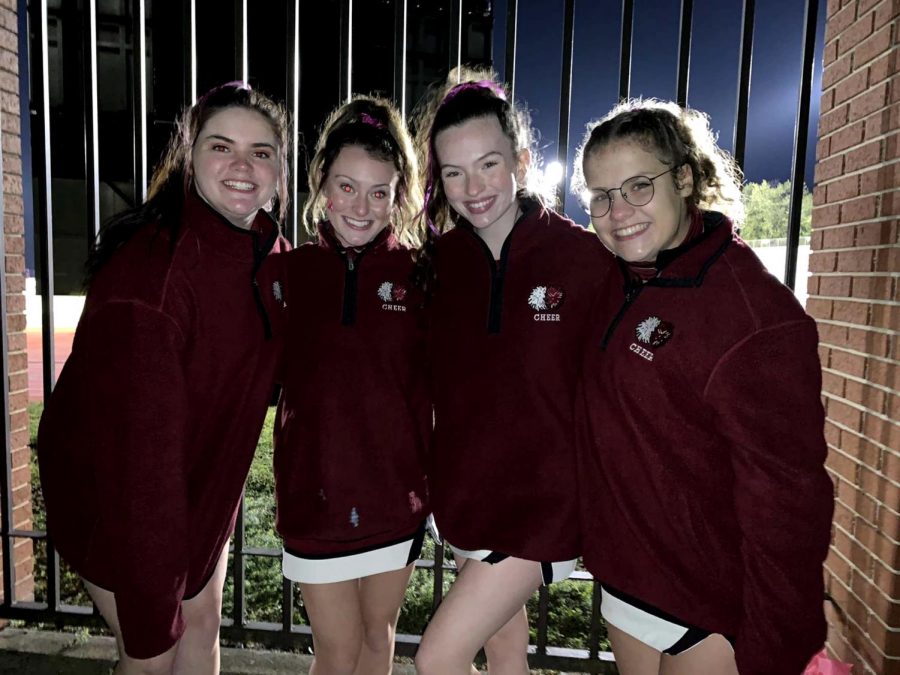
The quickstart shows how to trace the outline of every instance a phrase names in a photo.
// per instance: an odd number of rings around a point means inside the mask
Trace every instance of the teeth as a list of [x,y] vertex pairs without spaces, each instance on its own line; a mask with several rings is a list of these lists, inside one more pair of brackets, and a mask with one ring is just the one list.
[[645,223],[641,223],[619,229],[615,230],[614,235],[621,238],[630,236],[639,232],[645,229],[648,225]]
[[469,202],[469,208],[473,210],[477,210],[482,209],[486,207],[491,203],[491,199],[489,199],[479,202]]
[[363,228],[367,227],[371,224],[372,220],[358,220],[354,219],[344,216],[344,221],[353,227],[359,228]]
[[222,182],[229,188],[247,191],[253,190],[255,186],[252,183],[240,181],[228,180]]

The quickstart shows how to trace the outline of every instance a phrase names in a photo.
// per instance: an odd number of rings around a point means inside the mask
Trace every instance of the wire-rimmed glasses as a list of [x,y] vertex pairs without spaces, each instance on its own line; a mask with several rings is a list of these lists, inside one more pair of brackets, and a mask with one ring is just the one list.
[[654,195],[654,180],[678,168],[677,165],[651,177],[640,175],[631,177],[624,181],[620,187],[607,190],[601,188],[589,189],[585,192],[584,209],[592,218],[601,218],[609,212],[613,201],[612,192],[618,190],[625,201],[632,206],[644,206],[652,200]]

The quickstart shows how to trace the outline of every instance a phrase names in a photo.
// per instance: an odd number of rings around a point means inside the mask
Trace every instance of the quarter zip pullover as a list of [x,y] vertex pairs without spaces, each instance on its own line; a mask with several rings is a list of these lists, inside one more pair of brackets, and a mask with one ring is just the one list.
[[431,471],[432,501],[438,526],[451,544],[466,550],[486,549],[535,561],[557,561],[575,558],[579,553],[574,484],[574,393],[587,333],[589,310],[612,259],[594,235],[535,203],[525,203],[522,216],[504,241],[498,266],[470,224],[462,223],[439,239],[435,255],[436,285],[432,300],[429,345],[435,408],[434,452]]

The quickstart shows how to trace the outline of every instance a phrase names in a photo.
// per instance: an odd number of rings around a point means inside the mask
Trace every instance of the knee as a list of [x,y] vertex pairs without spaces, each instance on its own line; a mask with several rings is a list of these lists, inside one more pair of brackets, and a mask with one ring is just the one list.
[[136,659],[126,656],[122,657],[114,671],[114,675],[170,675],[173,671],[175,656],[175,647],[167,652],[161,655],[147,659]]
[[221,615],[219,605],[205,604],[192,606],[183,606],[183,615],[185,622],[185,632],[192,641],[201,640],[214,643],[218,641],[221,622]]
[[390,623],[386,623],[369,624],[365,624],[363,637],[366,648],[370,651],[377,653],[382,653],[392,649],[394,636],[394,630]]
[[314,647],[316,667],[314,672],[321,672],[330,675],[353,675],[358,663],[362,645],[361,640],[347,640],[339,642],[328,642],[314,641]]
[[[458,670],[458,664],[454,663],[460,659],[427,641],[423,641],[420,645],[416,653],[414,661],[417,675],[439,675],[448,671],[449,668],[452,664],[455,668],[454,673]],[[461,662],[464,665],[468,662],[463,658]]]

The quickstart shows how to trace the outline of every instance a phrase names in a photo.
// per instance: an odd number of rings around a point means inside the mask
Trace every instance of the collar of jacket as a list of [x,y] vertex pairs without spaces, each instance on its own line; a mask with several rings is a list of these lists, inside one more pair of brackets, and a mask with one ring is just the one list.
[[[697,211],[697,217],[703,218],[703,232],[689,242],[673,249],[662,251],[658,254],[657,261],[658,275],[644,282],[644,286],[695,287],[701,286],[708,270],[733,242],[734,230],[732,222],[721,213],[712,211]],[[625,280],[626,288],[633,284],[632,276],[625,261],[617,257],[617,261]]]
[[260,209],[249,229],[237,227],[231,223],[208,204],[192,188],[185,198],[181,219],[182,228],[192,230],[202,239],[210,243],[217,252],[234,259],[250,262],[256,262],[271,250],[279,235],[279,226],[265,210]]
[[[392,250],[399,247],[399,243],[393,233],[392,228],[389,226],[384,228],[369,242],[361,247],[350,247],[357,252],[360,253],[383,248],[388,250]],[[337,237],[332,224],[328,220],[322,221],[317,224],[319,246],[342,254],[349,249],[344,246]]]

